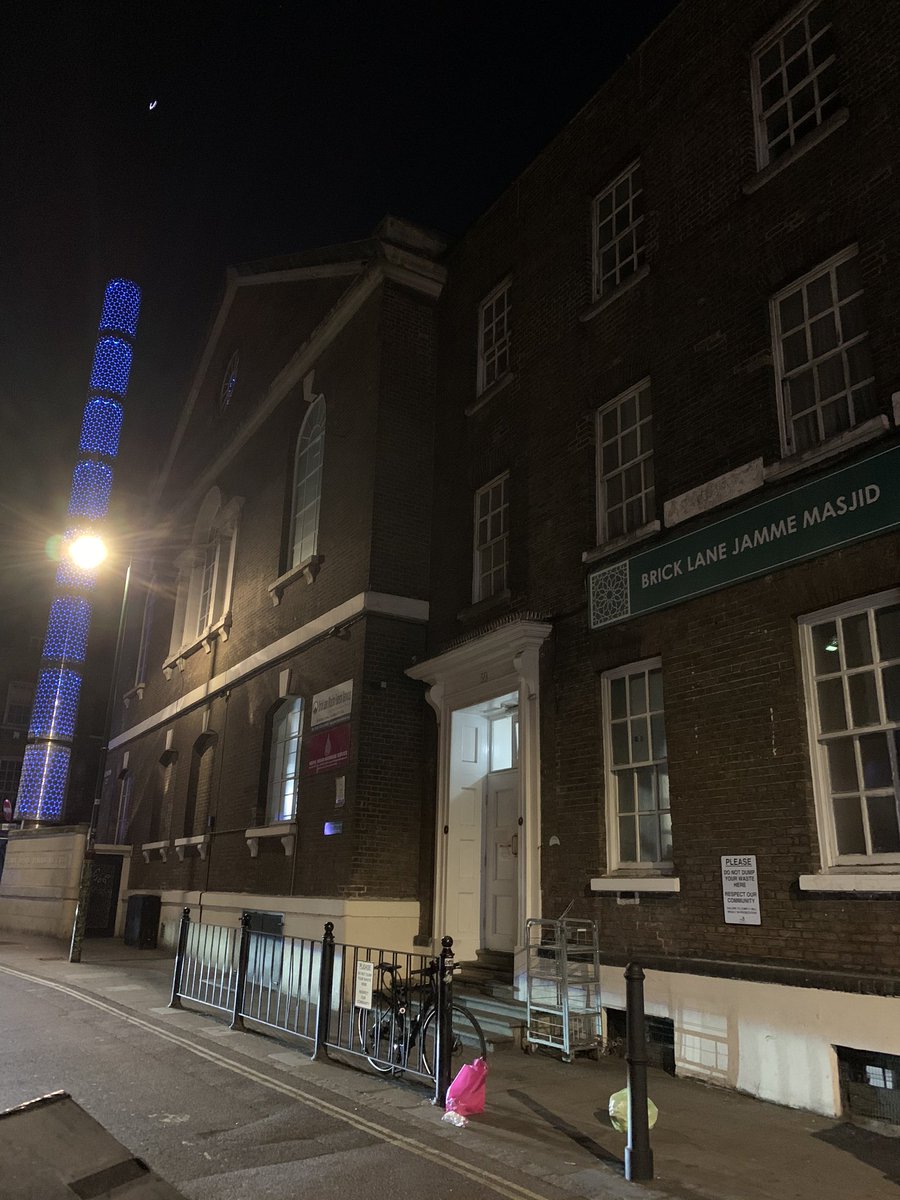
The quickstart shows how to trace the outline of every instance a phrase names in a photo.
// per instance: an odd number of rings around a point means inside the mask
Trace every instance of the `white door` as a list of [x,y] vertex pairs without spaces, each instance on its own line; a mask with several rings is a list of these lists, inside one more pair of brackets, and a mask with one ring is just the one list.
[[463,711],[452,713],[450,780],[447,827],[445,833],[447,870],[445,928],[437,932],[449,934],[454,940],[453,951],[458,962],[473,959],[480,944],[482,881],[481,877],[483,798],[488,748],[488,722],[484,717]]
[[515,948],[518,929],[518,857],[519,827],[518,772],[514,769],[490,774],[487,780],[485,812],[484,935],[483,944],[486,949],[511,953]]

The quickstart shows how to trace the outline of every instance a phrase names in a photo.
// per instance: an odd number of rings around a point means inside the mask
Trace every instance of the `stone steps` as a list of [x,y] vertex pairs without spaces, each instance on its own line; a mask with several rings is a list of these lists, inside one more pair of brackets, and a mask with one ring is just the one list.
[[526,1008],[524,1004],[513,999],[511,985],[500,985],[500,990],[507,990],[509,995],[488,995],[454,983],[454,1001],[466,1007],[477,1020],[483,1031],[490,1048],[502,1045],[521,1045],[526,1023]]

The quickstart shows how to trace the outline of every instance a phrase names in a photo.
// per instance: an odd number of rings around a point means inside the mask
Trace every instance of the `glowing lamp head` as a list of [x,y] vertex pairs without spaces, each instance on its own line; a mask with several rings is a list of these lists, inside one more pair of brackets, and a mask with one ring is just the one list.
[[100,565],[107,556],[107,549],[103,541],[99,536],[91,534],[81,534],[72,541],[68,548],[68,553],[75,565],[83,570],[90,570]]

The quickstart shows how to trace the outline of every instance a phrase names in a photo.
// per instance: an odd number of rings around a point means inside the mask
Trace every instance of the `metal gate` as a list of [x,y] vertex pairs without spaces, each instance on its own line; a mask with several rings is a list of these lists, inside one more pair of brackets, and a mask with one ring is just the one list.
[[95,855],[92,868],[90,897],[86,915],[85,936],[98,937],[114,937],[119,898],[122,858],[118,855],[101,855]]

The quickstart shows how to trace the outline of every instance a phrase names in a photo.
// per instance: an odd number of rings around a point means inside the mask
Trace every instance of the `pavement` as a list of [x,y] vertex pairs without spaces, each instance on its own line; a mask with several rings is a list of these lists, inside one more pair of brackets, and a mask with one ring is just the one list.
[[449,1155],[455,1142],[496,1166],[515,1168],[559,1193],[588,1200],[627,1197],[745,1200],[894,1200],[900,1199],[900,1128],[895,1138],[841,1121],[786,1108],[651,1069],[647,1088],[660,1113],[651,1137],[656,1175],[650,1184],[625,1181],[623,1163],[626,1137],[612,1128],[606,1111],[609,1095],[625,1085],[625,1063],[620,1059],[580,1057],[566,1065],[550,1052],[527,1055],[509,1046],[490,1054],[486,1110],[461,1129],[446,1123],[421,1086],[375,1075],[337,1061],[315,1062],[297,1045],[266,1034],[230,1031],[225,1020],[200,1011],[168,1009],[172,960],[165,952],[132,950],[114,939],[85,941],[82,964],[70,964],[62,942],[0,932],[0,965],[109,1003],[205,1048],[213,1045],[248,1059],[268,1072],[281,1072],[350,1100],[373,1118],[386,1113],[405,1122],[416,1139],[435,1138]]

